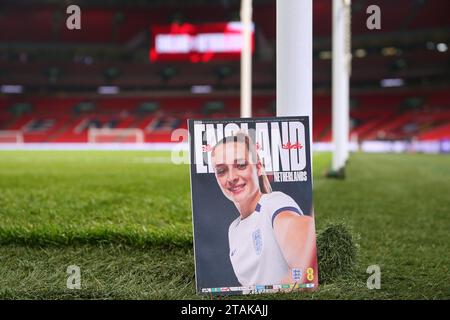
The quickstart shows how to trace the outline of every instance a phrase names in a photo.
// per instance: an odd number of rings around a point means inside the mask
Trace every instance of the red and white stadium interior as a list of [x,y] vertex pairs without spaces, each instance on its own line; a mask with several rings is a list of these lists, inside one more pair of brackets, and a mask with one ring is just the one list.
[[[5,1],[0,3],[0,133],[0,143],[19,141],[13,133],[19,132],[24,143],[87,143],[89,128],[128,129],[142,129],[144,142],[170,142],[173,129],[186,128],[186,118],[208,118],[239,117],[240,103],[240,54],[209,51],[202,53],[175,53],[181,43],[167,41],[159,50],[155,40],[159,32],[178,34],[197,32],[227,33],[230,22],[239,20],[240,1],[65,1]],[[450,2],[446,0],[411,0],[381,1],[352,0],[352,14],[351,133],[351,141],[450,141],[450,55],[448,48],[450,41]],[[276,1],[253,0],[254,35],[252,85],[253,116],[275,116],[276,75],[275,48],[276,26]],[[314,51],[313,142],[331,142],[331,0],[314,0],[313,17]],[[378,4],[382,11],[381,30],[368,30],[366,26],[366,7],[371,4]],[[81,7],[81,30],[68,30],[66,26],[67,6],[73,3]],[[136,142],[134,135],[109,135],[97,142]]]

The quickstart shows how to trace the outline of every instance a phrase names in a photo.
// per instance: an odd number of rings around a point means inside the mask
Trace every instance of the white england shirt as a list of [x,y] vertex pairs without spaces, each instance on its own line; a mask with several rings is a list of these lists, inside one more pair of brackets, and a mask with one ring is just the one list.
[[281,284],[283,278],[287,275],[289,268],[276,240],[273,230],[273,221],[278,214],[286,210],[296,212],[301,215],[304,215],[296,202],[289,196],[281,192],[274,192],[267,194],[263,194],[254,212],[242,221],[240,216],[231,223],[228,234],[229,238],[230,253],[229,254],[232,265],[239,282],[244,286],[257,285],[268,285]]

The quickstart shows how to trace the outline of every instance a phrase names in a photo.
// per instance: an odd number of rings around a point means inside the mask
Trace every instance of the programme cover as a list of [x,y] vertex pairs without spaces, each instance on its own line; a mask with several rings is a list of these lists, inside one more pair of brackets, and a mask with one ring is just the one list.
[[250,118],[210,120],[189,120],[191,190],[193,217],[195,264],[197,294],[244,294],[318,288],[318,278],[315,231],[312,192],[309,117],[278,117],[273,118]]

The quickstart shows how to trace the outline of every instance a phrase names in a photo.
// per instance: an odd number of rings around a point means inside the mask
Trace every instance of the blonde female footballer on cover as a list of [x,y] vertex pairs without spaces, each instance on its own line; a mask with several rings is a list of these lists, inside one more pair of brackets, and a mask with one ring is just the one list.
[[242,286],[260,285],[289,284],[306,282],[306,269],[311,267],[311,263],[316,255],[314,224],[313,218],[304,215],[296,202],[289,196],[281,192],[272,191],[270,184],[251,138],[246,133],[239,133],[233,136],[226,137],[215,145],[212,151],[211,156],[217,182],[226,198],[234,203],[239,213],[239,217],[234,220],[229,227],[228,237],[230,250],[229,254],[233,269]]

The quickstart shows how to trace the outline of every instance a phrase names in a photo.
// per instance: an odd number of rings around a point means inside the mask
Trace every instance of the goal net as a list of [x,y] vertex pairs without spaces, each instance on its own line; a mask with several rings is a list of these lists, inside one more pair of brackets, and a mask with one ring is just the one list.
[[88,142],[91,143],[145,143],[144,134],[141,129],[119,129],[103,128],[99,129],[95,128],[90,128],[88,131]]
[[24,143],[23,134],[21,131],[9,130],[0,130],[0,143]]

